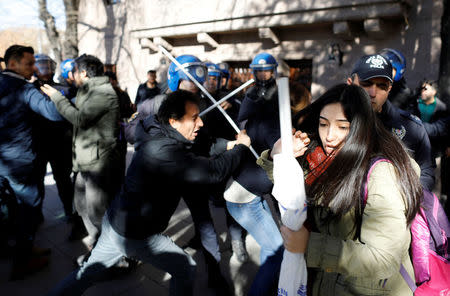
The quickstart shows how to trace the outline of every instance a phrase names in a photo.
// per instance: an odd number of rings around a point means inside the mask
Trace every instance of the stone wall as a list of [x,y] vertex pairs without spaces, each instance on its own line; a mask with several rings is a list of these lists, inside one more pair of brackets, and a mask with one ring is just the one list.
[[[443,1],[415,0],[410,1],[354,0],[329,1],[325,0],[307,0],[303,1],[275,0],[262,1],[258,0],[237,1],[195,0],[186,5],[186,1],[176,0],[123,0],[113,5],[106,5],[104,1],[94,1],[80,0],[79,51],[96,55],[107,64],[116,64],[120,85],[128,90],[133,99],[138,85],[145,80],[147,69],[157,69],[159,80],[164,81],[169,61],[157,48],[160,44],[169,49],[173,55],[192,54],[202,59],[214,62],[251,60],[257,53],[265,51],[274,55],[281,64],[277,72],[287,75],[289,68],[283,60],[312,59],[312,94],[316,97],[329,87],[337,83],[344,82],[355,62],[361,55],[374,53],[386,47],[394,48],[403,52],[407,59],[406,78],[411,89],[424,77],[437,80],[440,50],[440,21]],[[328,58],[332,44],[338,44],[343,55],[342,66]]]

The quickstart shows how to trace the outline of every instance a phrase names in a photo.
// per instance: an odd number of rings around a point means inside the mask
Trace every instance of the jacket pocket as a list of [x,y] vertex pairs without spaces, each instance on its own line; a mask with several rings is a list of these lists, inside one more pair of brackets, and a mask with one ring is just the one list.
[[98,141],[81,147],[78,144],[75,148],[76,156],[76,160],[79,165],[85,165],[90,164],[98,160],[100,152],[99,151],[99,145]]

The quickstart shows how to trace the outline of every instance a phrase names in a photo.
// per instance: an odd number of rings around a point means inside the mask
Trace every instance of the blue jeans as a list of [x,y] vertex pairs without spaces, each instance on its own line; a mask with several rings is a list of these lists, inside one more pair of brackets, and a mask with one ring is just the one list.
[[237,203],[227,202],[227,208],[232,217],[244,228],[251,234],[261,248],[260,255],[260,267],[257,273],[250,289],[249,295],[270,295],[273,288],[275,288],[275,294],[283,252],[283,241],[279,230],[272,216],[267,202],[259,197],[255,197],[251,202],[245,203]]
[[193,289],[192,285],[195,275],[196,264],[194,260],[171,240],[169,237],[161,234],[154,234],[145,239],[139,240],[127,238],[120,235],[112,228],[106,214],[103,219],[102,230],[100,237],[87,262],[84,263],[82,267],[76,270],[69,275],[52,290],[48,295],[80,295],[97,281],[102,280],[105,269],[111,267],[116,263],[124,256],[149,263],[156,267],[169,273],[172,277],[169,292],[170,295],[192,295]]
[[238,203],[226,202],[228,211],[237,222],[252,235],[261,248],[260,255],[260,264],[263,265],[268,257],[276,254],[279,249],[283,244],[283,241],[279,230],[272,216],[267,202],[259,197],[255,197],[251,202],[245,203]]

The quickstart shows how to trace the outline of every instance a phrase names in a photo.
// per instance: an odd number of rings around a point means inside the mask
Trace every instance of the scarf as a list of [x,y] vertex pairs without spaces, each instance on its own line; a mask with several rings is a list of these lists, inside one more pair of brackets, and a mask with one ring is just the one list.
[[305,181],[308,186],[309,186],[328,168],[332,161],[335,155],[334,152],[331,156],[327,156],[321,146],[317,146],[313,152],[309,153],[306,157],[307,161],[309,165],[309,171],[306,176]]

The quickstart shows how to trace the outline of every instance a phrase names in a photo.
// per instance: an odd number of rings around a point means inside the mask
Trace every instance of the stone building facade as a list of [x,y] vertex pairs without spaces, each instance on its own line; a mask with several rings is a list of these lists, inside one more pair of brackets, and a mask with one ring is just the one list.
[[256,54],[265,51],[275,56],[280,64],[277,72],[301,81],[310,88],[314,98],[332,85],[345,81],[357,59],[362,55],[375,53],[386,47],[400,50],[408,60],[405,76],[411,89],[423,78],[438,79],[440,48],[440,24],[443,5],[442,1],[420,0],[400,1],[378,0],[222,0],[99,0],[95,1],[81,0],[79,14],[79,45],[80,53],[94,54],[116,71],[122,88],[126,88],[133,99],[139,83],[144,82],[148,69],[157,69],[159,81],[165,81],[169,61],[157,46],[162,45],[174,55],[191,54],[198,56],[202,61],[228,62],[234,73],[242,80],[248,79],[248,65]]

